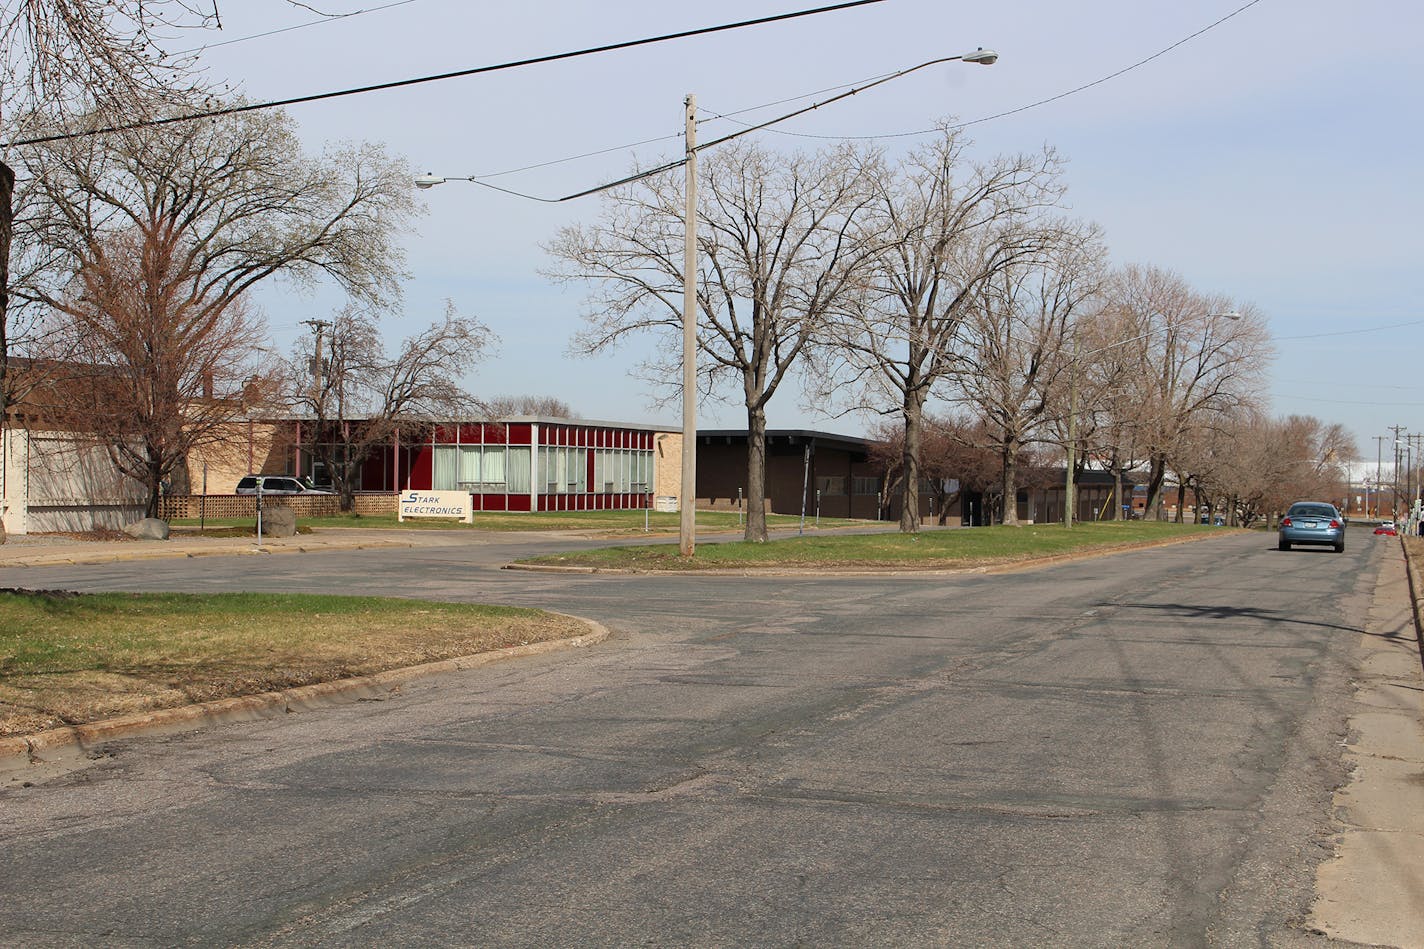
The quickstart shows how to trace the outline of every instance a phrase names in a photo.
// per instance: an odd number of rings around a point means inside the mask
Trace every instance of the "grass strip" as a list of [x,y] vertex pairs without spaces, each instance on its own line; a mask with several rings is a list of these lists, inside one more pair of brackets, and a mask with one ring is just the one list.
[[109,717],[358,676],[527,643],[570,637],[586,632],[586,626],[573,618],[527,609],[382,598],[280,594],[77,594],[68,592],[0,590],[0,736],[24,734],[52,727],[98,721]]
[[763,568],[899,568],[938,569],[988,565],[1094,549],[1133,546],[1202,533],[1224,533],[1227,529],[1207,526],[1135,521],[1085,523],[1068,530],[1060,525],[999,526],[929,531],[918,534],[881,533],[861,535],[811,535],[759,544],[739,542],[700,545],[692,559],[680,557],[676,545],[601,548],[526,559],[518,563],[654,571],[695,571],[700,569]]

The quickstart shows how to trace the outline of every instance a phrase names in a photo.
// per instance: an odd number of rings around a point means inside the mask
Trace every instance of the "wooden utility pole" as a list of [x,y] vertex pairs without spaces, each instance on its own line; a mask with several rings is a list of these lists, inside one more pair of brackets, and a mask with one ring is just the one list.
[[319,399],[321,395],[323,368],[323,336],[325,328],[331,325],[329,321],[313,319],[302,321],[303,324],[311,327],[315,336],[314,353],[314,358],[310,366],[314,382],[313,399]]
[[694,94],[688,94],[685,100],[685,228],[682,378],[682,461],[679,536],[680,556],[691,557],[695,554],[696,428],[697,265],[696,242],[697,184],[696,139],[696,100]]
[[1378,517],[1379,513],[1380,501],[1382,494],[1382,446],[1387,436],[1373,436],[1377,443],[1377,465],[1375,483],[1376,491],[1374,516]]
[[[1070,366],[1068,433],[1066,449],[1065,494],[1064,523],[1065,528],[1072,528],[1076,512],[1075,479],[1076,457],[1078,383],[1079,367],[1079,346],[1076,333],[1073,342],[1073,354]],[[1016,503],[1016,499],[1005,499],[1005,504]]]
[[1393,448],[1394,464],[1392,481],[1393,485],[1391,517],[1397,519],[1400,494],[1399,474],[1400,462],[1400,435],[1406,430],[1404,426],[1394,425],[1396,426],[1387,426],[1393,435]]

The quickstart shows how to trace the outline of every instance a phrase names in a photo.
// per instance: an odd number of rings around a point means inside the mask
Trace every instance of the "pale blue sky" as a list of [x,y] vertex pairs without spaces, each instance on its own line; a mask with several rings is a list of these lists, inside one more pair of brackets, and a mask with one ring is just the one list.
[[[1053,145],[1066,157],[1073,212],[1103,226],[1115,260],[1176,269],[1197,288],[1255,303],[1267,314],[1278,343],[1270,378],[1274,412],[1310,414],[1349,426],[1367,458],[1388,424],[1424,431],[1424,309],[1413,295],[1423,243],[1424,191],[1417,182],[1424,12],[1414,3],[1262,0],[1216,28],[1116,79],[1050,104],[973,127],[974,151],[983,157]],[[731,111],[867,78],[982,45],[1000,51],[997,66],[937,66],[783,126],[788,132],[834,136],[891,135],[931,127],[941,115],[971,119],[1009,110],[1101,78],[1167,47],[1245,4],[1246,0],[956,4],[935,0],[890,0],[851,11],[553,64],[294,108],[310,146],[337,139],[380,140],[418,167],[444,175],[484,174],[664,135],[665,142],[495,179],[520,191],[557,196],[621,176],[634,164],[677,155],[683,95],[695,91],[703,111]],[[552,287],[537,272],[548,263],[540,246],[562,225],[594,217],[598,198],[550,207],[455,181],[421,195],[429,210],[410,237],[406,316],[388,321],[392,338],[435,317],[445,296],[501,334],[503,347],[469,382],[476,392],[548,394],[562,398],[588,417],[675,423],[677,408],[650,408],[651,386],[626,374],[637,348],[589,361],[563,355],[579,320],[581,292]],[[639,0],[505,4],[412,0],[397,7],[209,51],[210,70],[254,99],[279,98],[477,66],[809,7],[811,3],[728,2],[698,6]],[[282,0],[225,2],[223,38],[241,37],[312,19]],[[262,297],[273,331],[286,346],[309,316],[323,315],[338,301],[277,291]],[[824,420],[787,390],[771,406],[771,425],[863,432],[859,419]],[[699,424],[708,428],[745,423],[736,405],[707,405]],[[762,132],[775,149],[814,148],[824,140]],[[379,6],[383,0],[327,0],[328,12]],[[917,139],[888,136],[880,144],[894,151]],[[705,138],[734,127],[714,122],[700,132]]]

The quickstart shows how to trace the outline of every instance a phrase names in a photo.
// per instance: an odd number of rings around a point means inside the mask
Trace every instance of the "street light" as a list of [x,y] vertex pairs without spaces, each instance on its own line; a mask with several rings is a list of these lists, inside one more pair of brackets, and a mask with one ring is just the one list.
[[696,95],[689,92],[684,101],[686,192],[684,215],[685,233],[682,374],[683,441],[679,545],[680,556],[689,557],[695,554],[696,384],[696,285],[697,262],[695,236],[697,197],[696,155],[698,151],[813,110],[932,65],[955,61],[989,66],[998,60],[998,52],[980,47],[972,52],[928,61],[796,111],[698,146],[696,142]]
[[[695,551],[696,397],[696,284],[697,263],[695,235],[697,198],[696,152],[788,120],[933,65],[955,61],[987,66],[995,63],[999,56],[995,50],[980,48],[967,53],[930,60],[853,88],[800,109],[742,129],[700,145],[696,143],[696,95],[689,93],[684,100],[684,134],[686,179],[684,217],[684,297],[683,304],[682,391],[683,439],[679,536],[679,549],[682,556],[691,557]],[[633,182],[654,173],[676,167],[673,163],[558,199],[538,199],[567,201]],[[475,176],[448,178],[428,172],[413,179],[417,188],[425,190],[450,180],[462,180],[485,184]]]

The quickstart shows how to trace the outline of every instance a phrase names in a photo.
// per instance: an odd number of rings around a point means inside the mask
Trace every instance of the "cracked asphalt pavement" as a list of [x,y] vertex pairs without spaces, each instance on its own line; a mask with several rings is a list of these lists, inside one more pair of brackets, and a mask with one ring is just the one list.
[[106,744],[85,767],[0,791],[0,932],[6,945],[1131,945],[1329,945],[1307,925],[1316,865],[1331,853],[1331,791],[1346,778],[1341,756],[1357,652],[1383,549],[1358,535],[1345,553],[1275,550],[1272,536],[1237,535],[1002,575],[799,578],[549,575],[497,570],[514,555],[580,543],[515,537],[431,548],[0,570],[0,585],[106,590],[293,590],[404,595],[540,606],[594,618],[614,632],[603,645],[421,680],[389,696],[261,721]]

